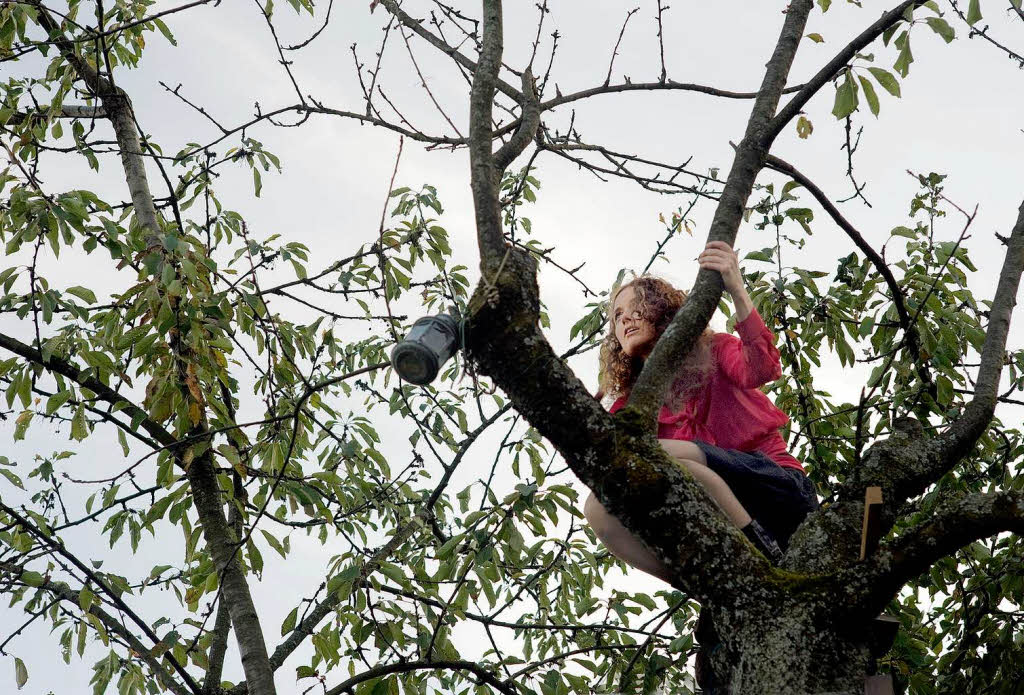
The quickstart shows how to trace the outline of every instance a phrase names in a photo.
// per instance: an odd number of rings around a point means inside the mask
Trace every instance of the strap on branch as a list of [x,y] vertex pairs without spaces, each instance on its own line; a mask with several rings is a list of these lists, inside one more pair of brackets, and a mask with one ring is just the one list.
[[865,497],[864,510],[859,560],[863,560],[877,548],[878,542],[882,534],[881,521],[880,517],[882,509],[882,488],[875,486],[867,487]]

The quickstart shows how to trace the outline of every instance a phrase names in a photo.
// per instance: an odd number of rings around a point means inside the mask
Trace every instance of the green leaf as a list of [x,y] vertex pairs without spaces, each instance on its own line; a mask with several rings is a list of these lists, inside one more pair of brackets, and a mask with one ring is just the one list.
[[871,82],[865,76],[858,76],[858,80],[862,88],[872,114],[877,117],[879,112],[879,102],[878,97]]
[[97,302],[97,298],[93,291],[81,286],[68,287],[66,291],[88,303],[92,304]]
[[287,558],[287,553],[278,539],[266,531],[261,529],[261,533],[263,534],[267,541],[283,558]]
[[910,47],[909,34],[906,34],[902,43],[899,55],[893,67],[902,77],[906,77],[909,71],[909,66],[914,60]]
[[942,17],[931,17],[926,20],[929,26],[944,39],[947,44],[953,41],[955,37],[955,31]]
[[868,70],[875,78],[878,83],[892,95],[897,97],[901,96],[900,86],[895,76],[885,69],[876,67],[869,67]]
[[828,11],[831,4],[832,0],[818,0],[818,4],[821,8],[823,13]]
[[71,390],[64,390],[50,396],[47,400],[45,411],[47,415],[51,415],[55,412],[65,403],[71,398],[72,394]]
[[816,43],[823,43],[824,41],[823,37],[818,33],[810,33],[805,36],[810,39]]
[[837,88],[834,106],[832,112],[838,120],[848,117],[856,108],[858,104],[857,87],[853,79],[849,70],[847,70],[845,79],[841,85]]
[[79,405],[72,419],[71,438],[77,441],[83,441],[89,434],[84,407]]
[[973,25],[983,17],[980,8],[980,0],[970,0],[969,7],[966,20],[967,20],[968,24]]
[[282,625],[281,630],[281,636],[284,636],[293,630],[294,630],[297,620],[297,614],[298,608],[296,607],[289,613]]
[[772,262],[772,258],[771,249],[761,249],[763,250],[747,253],[743,260],[753,260],[765,262]]
[[161,19],[157,18],[154,21],[154,22],[160,31],[169,42],[172,46],[177,46],[177,42],[169,29]]
[[27,585],[33,587],[39,587],[43,585],[44,581],[43,575],[37,572],[31,571],[26,571],[21,574],[20,579],[23,582]]
[[15,681],[18,689],[20,690],[24,687],[28,680],[28,674],[27,669],[22,659],[15,657]]
[[12,472],[5,469],[0,469],[0,474],[7,478],[11,483],[20,489],[24,490],[25,489],[21,480],[19,476],[18,476]]

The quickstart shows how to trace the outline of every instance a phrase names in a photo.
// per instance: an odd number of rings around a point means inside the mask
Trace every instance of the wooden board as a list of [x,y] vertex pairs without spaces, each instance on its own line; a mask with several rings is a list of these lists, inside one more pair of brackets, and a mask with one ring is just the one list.
[[880,519],[882,500],[882,487],[872,486],[866,489],[860,553],[860,560],[865,559],[867,555],[874,551],[881,535]]

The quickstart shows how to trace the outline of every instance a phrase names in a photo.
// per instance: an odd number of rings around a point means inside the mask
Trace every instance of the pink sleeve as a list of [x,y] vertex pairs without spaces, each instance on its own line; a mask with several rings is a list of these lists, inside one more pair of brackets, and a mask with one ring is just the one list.
[[728,334],[718,334],[716,355],[719,367],[733,383],[742,388],[756,388],[781,377],[780,355],[774,343],[774,336],[767,328],[755,309],[746,319],[736,324],[739,339]]

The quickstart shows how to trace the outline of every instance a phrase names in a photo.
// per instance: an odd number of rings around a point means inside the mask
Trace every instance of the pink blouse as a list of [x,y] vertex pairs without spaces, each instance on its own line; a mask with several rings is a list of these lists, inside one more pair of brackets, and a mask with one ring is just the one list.
[[[658,437],[664,439],[694,440],[698,439],[725,449],[734,449],[745,452],[762,452],[781,466],[803,470],[801,463],[790,454],[778,429],[790,420],[758,387],[781,377],[781,365],[773,334],[768,330],[758,312],[754,309],[747,318],[735,325],[740,338],[727,333],[715,333],[712,345],[715,368],[705,385],[686,402],[678,412],[671,412],[667,406],[662,406],[658,419]],[[614,413],[626,404],[626,396],[622,396],[611,405],[610,412]]]

